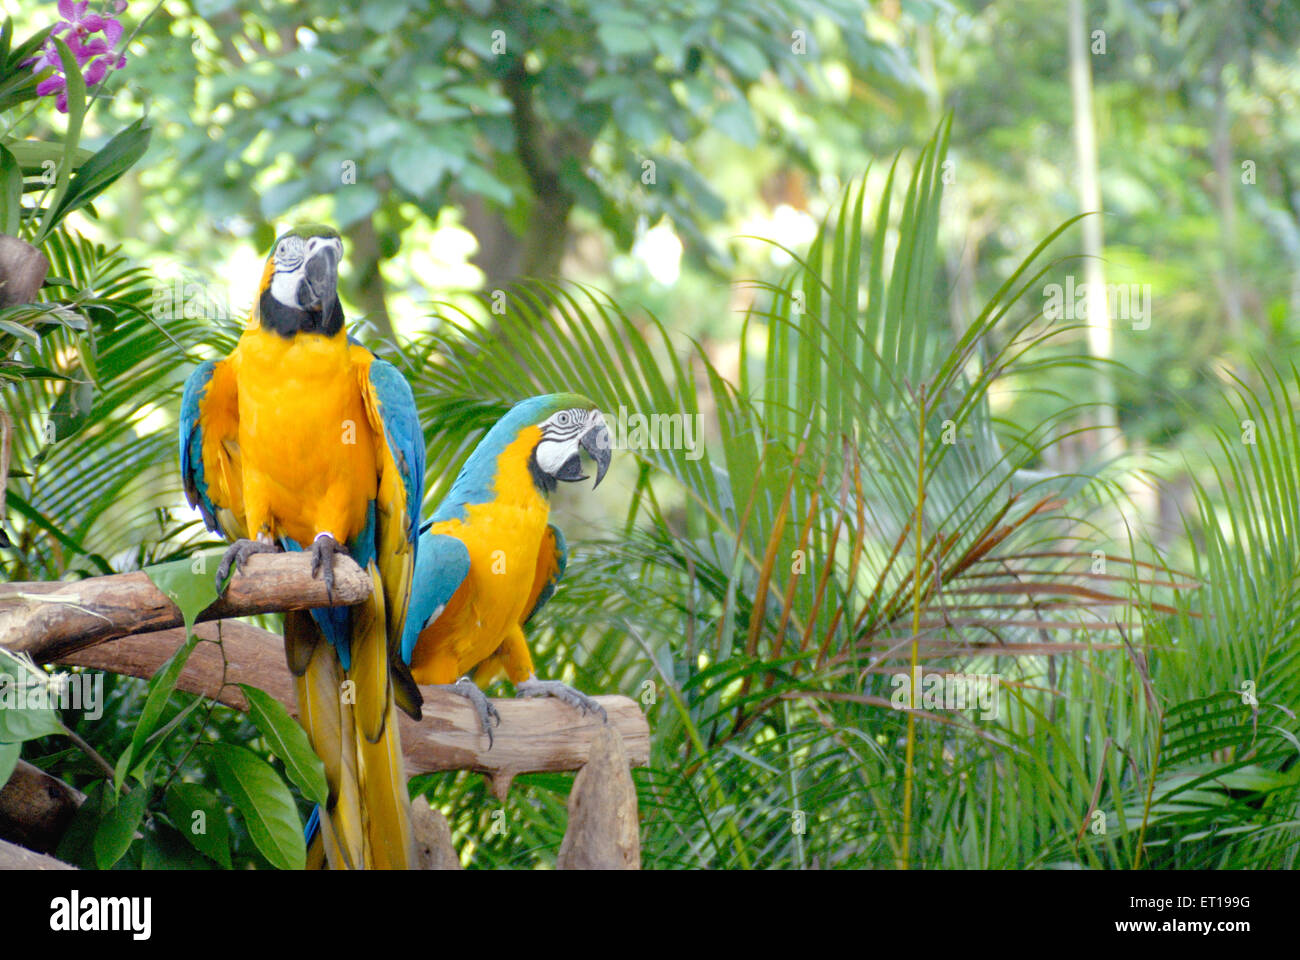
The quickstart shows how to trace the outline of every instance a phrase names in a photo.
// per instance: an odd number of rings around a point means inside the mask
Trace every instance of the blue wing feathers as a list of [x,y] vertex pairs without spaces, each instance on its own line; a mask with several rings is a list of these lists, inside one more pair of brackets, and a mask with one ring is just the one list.
[[419,634],[440,609],[446,605],[469,573],[470,561],[468,549],[461,540],[449,535],[424,533],[420,538],[409,608],[402,641],[402,655],[406,663],[410,662]]
[[409,520],[408,540],[413,543],[417,542],[420,510],[422,505],[425,462],[425,446],[413,394],[405,378],[393,365],[376,357],[369,366],[370,382],[376,396],[388,446],[393,455],[405,487]]
[[215,362],[210,360],[202,363],[192,372],[185,384],[182,401],[179,433],[181,469],[183,482],[188,502],[199,508],[208,529],[220,532],[215,515],[215,508],[209,497],[202,456],[202,429],[200,424],[201,406],[215,367]]

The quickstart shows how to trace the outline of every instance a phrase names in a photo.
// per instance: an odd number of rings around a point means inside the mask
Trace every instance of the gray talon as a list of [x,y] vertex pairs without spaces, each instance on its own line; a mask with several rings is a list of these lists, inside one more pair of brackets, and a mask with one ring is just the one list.
[[332,563],[334,554],[344,552],[343,548],[329,534],[324,534],[317,537],[313,543],[311,553],[311,573],[314,578],[323,571],[323,578],[327,592],[327,596],[332,602],[333,598],[334,576]]
[[274,553],[279,549],[273,544],[264,541],[241,538],[237,540],[228,547],[216,571],[215,580],[216,589],[219,595],[224,594],[224,584],[232,566],[243,575],[248,557],[257,553]]
[[581,711],[582,715],[586,716],[588,712],[598,714],[606,724],[608,719],[605,709],[591,697],[560,681],[538,679],[534,677],[517,684],[517,697],[553,697]]
[[501,721],[500,714],[483,692],[479,688],[470,677],[466,676],[454,683],[440,686],[470,701],[478,714],[482,730],[489,738],[489,751],[494,744],[494,736],[492,730],[492,720],[499,728]]

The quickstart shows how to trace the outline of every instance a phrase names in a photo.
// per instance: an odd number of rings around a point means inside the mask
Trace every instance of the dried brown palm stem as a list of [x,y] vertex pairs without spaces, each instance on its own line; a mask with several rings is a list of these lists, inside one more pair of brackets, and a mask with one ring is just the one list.
[[918,441],[916,501],[914,516],[916,556],[913,578],[913,620],[909,676],[910,694],[908,706],[904,778],[903,833],[899,866],[906,871],[910,866],[912,823],[912,802],[915,754],[915,709],[917,701],[916,676],[919,659],[919,643],[918,636],[920,629],[923,568],[925,547],[923,527],[924,523],[926,442],[926,403],[925,386],[923,382],[916,394],[918,413]]
[[[857,581],[857,574],[866,543],[865,524],[865,500],[861,485],[860,458],[854,456],[853,461],[853,473],[857,523],[853,533],[853,541],[847,583],[850,589]],[[847,611],[848,590],[846,589],[823,639],[817,658],[818,669],[824,665],[839,623]],[[818,591],[819,602],[829,577],[831,568],[828,561]],[[801,642],[801,651],[806,650],[812,631],[811,622]],[[842,506],[841,519],[845,515]],[[832,542],[839,542],[837,537]]]
[[[768,537],[754,597],[745,649],[747,656],[752,659],[757,656],[759,639],[764,618],[776,556],[788,520],[791,497],[799,466],[804,456],[811,427],[810,423],[799,443],[791,464],[790,472],[771,532]],[[735,719],[733,723],[733,731],[741,725],[745,714],[743,701],[752,683],[753,674],[746,674],[742,681]],[[815,489],[819,488],[825,473],[824,464]],[[815,493],[814,506],[809,513],[809,523],[815,508]],[[785,609],[790,610],[787,602]]]

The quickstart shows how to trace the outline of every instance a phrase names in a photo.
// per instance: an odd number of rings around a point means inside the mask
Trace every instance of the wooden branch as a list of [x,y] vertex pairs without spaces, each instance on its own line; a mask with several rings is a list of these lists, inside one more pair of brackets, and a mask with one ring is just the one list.
[[[0,585],[0,644],[15,652],[24,652],[40,663],[69,657],[73,652],[117,637],[183,626],[181,612],[141,571],[68,582],[23,582]],[[248,562],[248,576],[235,573],[224,596],[198,615],[201,621],[278,611],[355,604],[370,596],[371,581],[351,559],[336,554],[334,598],[328,598],[323,581],[310,575],[310,555],[303,553],[253,555]],[[212,577],[216,570],[206,570],[193,575]]]
[[557,857],[557,870],[623,870],[640,868],[639,825],[636,793],[622,740],[612,726],[606,725],[593,738],[590,758],[576,777],[568,801],[568,826]]
[[49,852],[54,850],[72,818],[85,799],[81,792],[25,761],[19,760],[9,780],[0,791],[0,838],[39,852]]
[[[470,702],[452,692],[424,686],[424,720],[418,724],[402,715],[403,746],[409,774],[468,769],[489,775],[498,796],[504,797],[512,779],[520,773],[577,770],[588,762],[593,735],[603,726],[597,717],[585,717],[567,705],[551,699],[493,699],[502,719],[490,750]],[[284,659],[282,638],[273,633],[243,623],[223,621],[220,629],[229,663],[227,683],[245,682],[259,687],[295,711],[294,687]],[[184,640],[184,631],[176,629],[128,637],[74,652],[59,662],[140,677],[151,677]],[[214,645],[201,643],[191,656],[177,683],[180,689],[220,700],[237,709],[248,709],[239,690],[229,685],[221,692],[221,654]],[[638,703],[623,696],[600,696],[595,699],[605,707],[611,724],[622,738],[630,766],[646,766],[649,760],[649,728]],[[218,624],[210,623],[197,626],[198,635],[215,640]]]
[[[292,708],[294,697],[292,678],[287,669],[282,639],[269,631],[235,620],[221,620],[196,624],[194,633],[204,640],[222,640],[229,660],[225,690],[221,689],[222,653],[215,643],[200,643],[191,654],[178,682],[179,689],[209,698],[215,698],[239,711],[247,711],[248,704],[236,684],[245,683],[258,687]],[[172,653],[186,641],[185,629],[180,628],[123,637],[112,642],[81,649],[58,659],[61,664],[79,666],[148,679],[153,676]]]
[[[503,801],[514,777],[520,773],[578,770],[588,762],[594,738],[604,725],[598,717],[584,716],[573,708],[554,699],[492,699],[501,717],[500,727],[494,727],[494,742],[489,750],[487,737],[482,733],[476,712],[466,699],[450,691],[420,687],[425,696],[424,718],[420,725],[402,717],[403,748],[410,773],[468,769],[488,775],[495,793]],[[649,761],[649,732],[647,720],[635,701],[620,695],[593,697],[607,712],[609,725],[624,739],[629,766],[646,766]]]
[[49,270],[49,262],[39,250],[26,242],[10,236],[0,235],[0,308],[29,303],[35,300]]
[[0,839],[0,870],[76,870],[75,866]]
[[461,870],[462,866],[454,846],[448,822],[440,810],[430,807],[426,798],[420,795],[412,800],[412,822],[416,843],[418,868],[426,870]]

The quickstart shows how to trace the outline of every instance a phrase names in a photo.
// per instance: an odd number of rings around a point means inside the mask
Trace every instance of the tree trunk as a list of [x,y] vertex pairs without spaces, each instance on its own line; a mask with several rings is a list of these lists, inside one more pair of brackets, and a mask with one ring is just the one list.
[[1216,200],[1220,223],[1219,248],[1222,256],[1220,286],[1223,303],[1225,326],[1233,336],[1241,334],[1243,324],[1242,307],[1236,258],[1237,220],[1235,193],[1236,171],[1233,164],[1233,148],[1231,140],[1231,113],[1227,102],[1224,75],[1226,64],[1225,44],[1220,43],[1213,65],[1214,110],[1212,144]]
[[368,215],[350,226],[344,232],[348,246],[347,256],[352,268],[352,278],[349,284],[351,296],[367,319],[385,340],[395,341],[396,335],[387,306],[383,279],[380,271],[381,251],[372,216]]
[[466,216],[466,224],[479,242],[479,251],[471,261],[484,272],[486,291],[504,289],[510,282],[527,277],[550,280],[559,278],[569,232],[568,220],[576,199],[564,185],[559,172],[566,161],[586,162],[592,146],[591,139],[572,129],[548,129],[536,110],[533,95],[534,78],[528,71],[523,59],[514,55],[501,76],[503,93],[511,100],[517,157],[528,179],[533,203],[523,235],[514,232],[500,213],[490,208],[479,195],[459,197]]
[[[1113,338],[1105,288],[1103,225],[1093,103],[1089,43],[1083,0],[1068,0],[1070,78],[1072,95],[1079,199],[1082,211],[1091,214],[1081,221],[1086,285],[1087,338],[1089,354],[1099,361],[1109,361],[1113,354]],[[1097,404],[1092,422],[1099,428],[1095,433],[1097,446],[1113,455],[1118,453],[1119,436],[1113,386],[1109,369],[1103,366],[1096,374]]]

